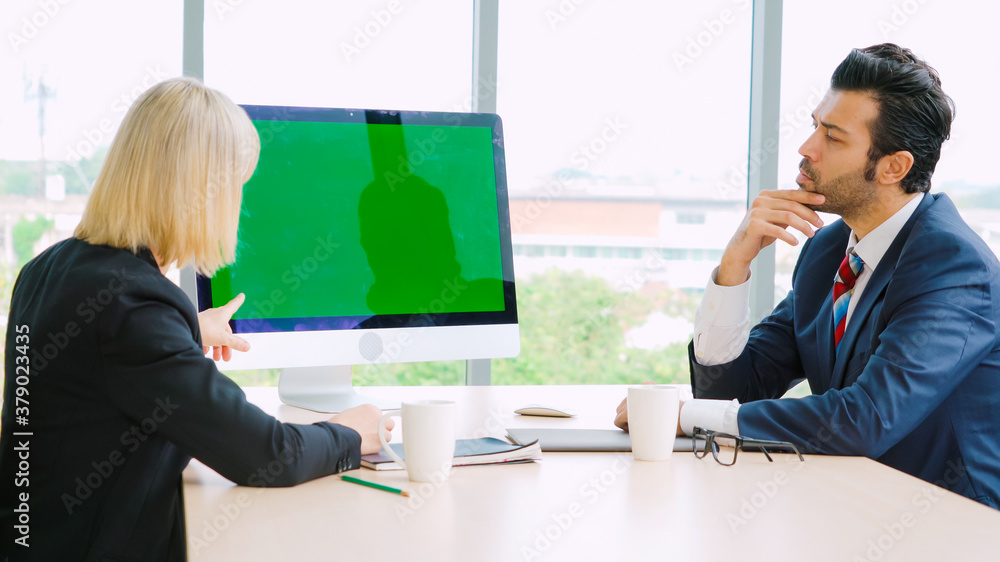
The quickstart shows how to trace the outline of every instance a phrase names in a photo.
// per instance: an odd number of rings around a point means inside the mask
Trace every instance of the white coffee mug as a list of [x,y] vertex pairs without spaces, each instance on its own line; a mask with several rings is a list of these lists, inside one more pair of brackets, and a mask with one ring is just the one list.
[[384,451],[396,462],[407,470],[409,480],[417,482],[439,482],[449,479],[456,443],[456,408],[454,402],[437,400],[421,400],[402,403],[401,411],[384,413],[382,421],[389,417],[398,416],[402,417],[403,449],[403,459],[399,457],[387,443],[380,431],[379,436]]
[[669,385],[643,385],[628,388],[627,411],[629,432],[634,459],[641,461],[663,461],[670,460],[676,436],[679,408],[679,388]]

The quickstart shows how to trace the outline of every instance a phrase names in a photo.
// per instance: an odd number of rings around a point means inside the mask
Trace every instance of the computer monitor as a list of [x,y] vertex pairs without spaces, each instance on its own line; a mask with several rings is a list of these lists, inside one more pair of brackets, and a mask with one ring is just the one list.
[[223,305],[242,291],[247,300],[231,320],[232,330],[252,344],[251,352],[234,354],[220,369],[282,368],[278,392],[285,403],[314,410],[336,412],[370,400],[358,395],[351,386],[350,365],[360,364],[511,357],[520,353],[502,127],[498,115],[486,114],[260,106],[243,106],[257,129],[262,143],[258,166],[244,188],[236,262],[209,279],[182,272],[182,284],[202,310]]

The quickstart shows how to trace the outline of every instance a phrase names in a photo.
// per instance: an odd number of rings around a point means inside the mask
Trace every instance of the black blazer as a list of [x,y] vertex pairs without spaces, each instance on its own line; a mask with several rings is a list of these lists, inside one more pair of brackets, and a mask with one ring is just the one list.
[[[203,355],[196,310],[182,291],[160,273],[149,250],[136,253],[70,238],[53,246],[23,267],[13,291],[6,342],[4,402],[0,438],[0,549],[13,560],[160,561],[186,559],[181,473],[193,456],[235,483],[250,486],[288,486],[360,466],[360,437],[355,430],[326,422],[309,425],[283,424],[247,402],[244,393]],[[15,542],[28,531],[27,548]],[[17,382],[28,369],[27,385]],[[27,529],[14,527],[27,519]]]

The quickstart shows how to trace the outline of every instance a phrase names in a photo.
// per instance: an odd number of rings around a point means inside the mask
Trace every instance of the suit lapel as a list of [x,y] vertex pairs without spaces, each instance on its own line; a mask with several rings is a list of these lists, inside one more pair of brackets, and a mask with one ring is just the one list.
[[[831,382],[831,388],[840,388],[844,380],[848,360],[855,355],[855,346],[862,328],[867,324],[868,318],[876,304],[881,301],[885,288],[892,277],[903,246],[909,235],[915,222],[932,203],[935,198],[925,194],[920,204],[897,235],[880,261],[860,296],[842,340],[840,353],[836,355]],[[832,334],[832,304],[830,308],[831,326],[829,330]],[[831,350],[833,339],[831,334]]]

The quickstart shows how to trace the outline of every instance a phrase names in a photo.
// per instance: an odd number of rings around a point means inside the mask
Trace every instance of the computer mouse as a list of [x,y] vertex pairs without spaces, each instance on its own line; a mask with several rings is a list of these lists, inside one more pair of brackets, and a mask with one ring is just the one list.
[[534,404],[530,404],[526,406],[515,410],[515,413],[520,415],[531,416],[556,417],[567,418],[576,416],[576,412],[570,410],[562,409]]

